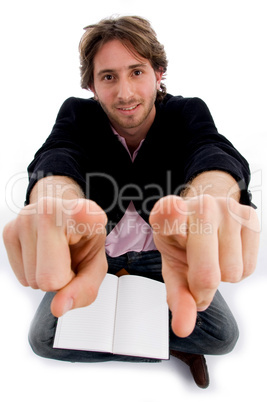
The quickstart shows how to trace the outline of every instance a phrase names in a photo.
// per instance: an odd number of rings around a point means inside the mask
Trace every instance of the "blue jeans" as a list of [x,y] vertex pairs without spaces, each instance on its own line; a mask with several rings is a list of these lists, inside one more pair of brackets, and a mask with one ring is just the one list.
[[[229,308],[218,290],[210,306],[206,311],[198,313],[196,324],[195,328],[191,335],[186,338],[180,338],[175,335],[170,327],[170,349],[188,353],[217,355],[229,353],[234,347],[238,338],[238,330],[236,322]],[[118,355],[108,353],[57,349],[53,349],[53,344],[57,320],[51,313],[50,306],[55,293],[50,292],[45,294],[32,322],[29,334],[29,342],[34,352],[42,357],[73,362],[102,362],[107,361],[150,362],[157,362],[161,360]],[[115,274],[124,267],[130,274],[148,277],[159,281],[163,281],[161,270],[161,254],[157,251],[151,251],[147,252],[129,252],[121,256],[114,258],[107,256],[109,268],[108,273]]]

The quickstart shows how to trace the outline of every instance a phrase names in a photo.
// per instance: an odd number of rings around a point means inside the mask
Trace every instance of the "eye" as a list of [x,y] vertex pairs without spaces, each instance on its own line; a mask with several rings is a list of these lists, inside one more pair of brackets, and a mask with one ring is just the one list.
[[110,74],[106,74],[104,77],[104,80],[109,81],[111,81],[113,78],[114,77]]
[[138,76],[142,75],[142,71],[140,70],[136,70],[132,73],[136,76]]

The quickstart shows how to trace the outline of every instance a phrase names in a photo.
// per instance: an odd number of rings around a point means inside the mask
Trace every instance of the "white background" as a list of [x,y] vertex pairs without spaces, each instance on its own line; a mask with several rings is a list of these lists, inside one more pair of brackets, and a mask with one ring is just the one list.
[[150,20],[167,52],[169,65],[166,83],[169,93],[200,97],[208,104],[220,133],[228,137],[250,162],[252,173],[251,186],[262,226],[262,236],[258,267],[253,277],[237,285],[222,284],[221,289],[237,319],[241,332],[239,344],[229,356],[207,357],[211,379],[211,386],[204,391],[197,388],[192,381],[186,366],[174,359],[160,364],[137,364],[115,363],[93,364],[72,364],[41,359],[32,353],[26,340],[29,324],[43,293],[23,288],[16,280],[9,266],[2,242],[0,244],[0,296],[1,322],[0,335],[1,357],[1,382],[0,393],[2,400],[11,401],[21,399],[30,401],[83,400],[103,401],[156,402],[165,400],[198,401],[235,401],[242,397],[264,400],[266,393],[266,304],[267,278],[265,266],[266,256],[266,167],[266,94],[267,90],[266,73],[266,1],[212,0],[119,1],[61,0],[31,1],[10,0],[1,3],[0,15],[1,65],[0,83],[1,87],[1,113],[0,184],[1,188],[0,215],[1,231],[4,224],[15,216],[23,204],[27,182],[26,169],[34,154],[49,134],[60,105],[69,96],[89,97],[91,94],[79,88],[79,74],[78,45],[84,27],[112,14],[140,15]]

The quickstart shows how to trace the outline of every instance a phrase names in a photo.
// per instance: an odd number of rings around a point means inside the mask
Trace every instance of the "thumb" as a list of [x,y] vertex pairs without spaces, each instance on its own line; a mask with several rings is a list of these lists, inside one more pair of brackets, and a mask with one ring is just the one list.
[[99,288],[107,272],[108,267],[104,248],[96,254],[91,260],[84,263],[79,267],[79,271],[73,279],[64,287],[57,292],[51,304],[51,312],[55,317],[59,317],[63,315],[69,310],[87,306],[94,302],[97,296]]

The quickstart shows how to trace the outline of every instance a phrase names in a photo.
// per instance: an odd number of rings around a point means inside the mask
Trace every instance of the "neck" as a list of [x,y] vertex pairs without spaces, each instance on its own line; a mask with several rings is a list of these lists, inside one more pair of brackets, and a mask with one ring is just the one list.
[[138,147],[141,141],[146,138],[146,136],[154,121],[156,113],[156,109],[154,108],[152,113],[150,114],[149,118],[144,121],[139,125],[135,127],[130,127],[128,128],[120,126],[115,122],[111,122],[112,125],[116,131],[121,137],[125,138],[130,153],[133,153]]
[[129,151],[132,156],[133,156],[134,152],[138,147],[141,141],[140,142],[133,145],[129,144],[129,143],[126,139],[126,143]]

